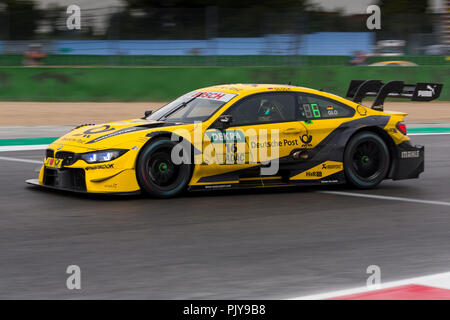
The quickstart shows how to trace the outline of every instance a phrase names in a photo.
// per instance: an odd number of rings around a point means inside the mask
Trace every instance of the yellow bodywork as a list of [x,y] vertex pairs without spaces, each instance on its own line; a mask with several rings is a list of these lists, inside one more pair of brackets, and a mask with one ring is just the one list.
[[[244,179],[227,181],[201,182],[201,178],[253,167],[264,161],[288,156],[294,147],[312,149],[316,146],[340,125],[349,121],[376,115],[391,116],[384,129],[397,145],[410,139],[396,129],[396,125],[406,114],[377,111],[332,94],[307,88],[284,85],[248,84],[234,84],[230,85],[221,85],[200,89],[195,91],[210,91],[236,94],[236,97],[225,104],[210,118],[206,121],[199,123],[149,128],[126,132],[127,128],[159,123],[153,120],[135,119],[80,127],[69,132],[48,146],[55,152],[67,151],[79,154],[98,150],[117,149],[127,149],[126,153],[112,161],[94,164],[89,164],[81,159],[65,167],[84,169],[87,192],[98,193],[133,192],[141,190],[134,171],[139,153],[152,138],[150,133],[163,131],[176,134],[193,143],[194,147],[203,152],[195,156],[195,165],[189,186],[231,184],[238,183]],[[218,130],[209,128],[220,115],[226,114],[227,109],[238,101],[252,94],[266,92],[284,92],[288,91],[308,93],[332,99],[355,109],[354,117],[348,118],[322,119],[309,124],[302,121],[262,124],[232,128],[242,131],[267,129],[270,134],[271,129],[278,129],[284,136],[274,139],[268,134],[267,141],[280,141],[279,154],[271,155],[271,148],[258,141],[260,145],[247,143],[237,144],[232,156],[235,163],[230,164],[219,164],[217,159],[227,160],[227,149],[223,143],[223,154],[210,138]],[[319,179],[343,170],[343,162],[327,161],[318,166],[291,177],[290,180],[310,180]],[[314,132],[314,139],[306,144],[299,139],[307,130]],[[39,174],[39,184],[43,184],[43,173],[46,165],[52,167],[47,159]],[[268,180],[278,178],[266,176],[257,179]],[[260,157],[260,148],[269,149],[264,151]],[[256,160],[257,164],[247,162],[251,159]],[[236,163],[237,158],[245,163]],[[120,130],[125,133],[115,135]],[[99,141],[91,142],[100,137]]]
[[413,62],[408,61],[404,61],[398,60],[400,61],[387,61],[377,62],[369,65],[372,66],[417,66],[417,64]]

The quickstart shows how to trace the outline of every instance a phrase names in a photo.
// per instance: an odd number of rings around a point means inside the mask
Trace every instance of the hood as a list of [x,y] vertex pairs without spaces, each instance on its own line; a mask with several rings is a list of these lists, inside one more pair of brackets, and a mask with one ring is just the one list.
[[151,120],[137,119],[131,119],[133,120],[118,121],[95,125],[82,125],[77,127],[54,142],[55,144],[86,148],[87,149],[96,150],[110,148],[133,139],[145,136],[148,132],[158,130],[158,128],[186,125],[181,123],[171,123]]

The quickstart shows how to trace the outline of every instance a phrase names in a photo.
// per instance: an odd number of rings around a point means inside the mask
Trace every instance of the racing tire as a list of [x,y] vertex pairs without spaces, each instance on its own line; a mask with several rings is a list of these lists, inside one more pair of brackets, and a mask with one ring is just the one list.
[[179,143],[166,138],[156,138],[142,150],[139,156],[136,166],[136,174],[139,185],[144,192],[154,197],[165,198],[175,197],[185,190],[188,183],[191,177],[192,169],[192,164],[182,163],[178,165],[174,164],[171,158],[172,149]]
[[351,138],[346,147],[344,155],[344,169],[347,182],[351,185],[359,189],[368,189],[376,187],[387,175],[390,165],[390,155],[389,150],[386,144],[380,136],[374,133],[366,131],[364,131],[357,134]]

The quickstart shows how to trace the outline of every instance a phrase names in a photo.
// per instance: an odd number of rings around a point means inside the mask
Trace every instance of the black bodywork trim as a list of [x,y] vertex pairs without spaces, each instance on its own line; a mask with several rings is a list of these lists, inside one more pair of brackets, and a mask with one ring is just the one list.
[[[343,162],[343,156],[347,142],[354,133],[366,127],[378,127],[382,129],[386,126],[390,119],[390,116],[378,115],[353,120],[343,123],[334,130],[315,147],[310,149],[306,149],[310,154],[308,160],[294,160],[290,156],[279,158],[280,163],[279,174],[283,175],[284,172],[288,172],[288,177],[291,177],[310,169],[326,161],[332,161]],[[256,165],[249,168],[241,169],[221,174],[204,177],[200,178],[198,182],[202,183],[239,180],[240,176],[250,173],[261,167],[261,165]],[[344,176],[340,177],[345,180]]]
[[43,185],[46,186],[77,191],[86,191],[86,184],[85,173],[84,169],[76,168],[67,168],[57,169],[44,167],[43,180]]
[[204,185],[199,185],[189,186],[187,190],[192,191],[220,190],[244,189],[259,188],[272,188],[291,187],[306,186],[329,185],[334,185],[341,184],[345,183],[345,176],[343,171],[336,173],[317,180],[292,180],[287,182],[282,179],[272,180],[267,180],[262,183],[260,180],[255,180],[251,182],[247,181],[241,181],[237,183],[220,184]]
[[354,102],[360,103],[364,97],[371,96],[375,96],[376,98],[372,105],[372,109],[383,110],[384,101],[387,97],[394,98],[406,98],[415,101],[431,101],[439,98],[443,85],[438,83],[426,83],[406,84],[402,81],[395,80],[383,83],[379,80],[352,80],[347,91],[346,96],[352,98]]
[[361,103],[364,98],[365,98],[367,94],[371,92],[374,93],[379,91],[383,83],[379,80],[367,80],[365,81],[360,82],[352,81],[352,82],[348,89],[346,96],[349,97],[353,97],[353,101],[356,103]]
[[109,138],[118,136],[119,135],[130,133],[143,130],[148,130],[149,128],[141,126],[136,126],[132,127],[129,127],[118,130],[113,132],[96,138],[87,142],[86,143],[86,144],[90,144],[98,142]]
[[396,151],[397,151],[393,162],[393,166],[390,177],[394,180],[409,179],[419,178],[420,173],[424,172],[424,146],[417,145],[413,146],[408,141],[397,145]]
[[[304,185],[340,184],[346,182],[344,170],[320,179],[312,180],[289,180],[289,178],[312,168],[326,161],[332,161],[343,162],[343,157],[347,143],[351,136],[358,131],[375,127],[383,131],[391,116],[381,115],[376,115],[353,120],[343,123],[335,129],[314,148],[298,149],[307,151],[311,154],[308,160],[294,160],[290,155],[280,158],[280,168],[278,173],[279,179],[262,183],[258,180],[218,185],[213,183],[225,181],[237,181],[244,177],[258,177],[261,163],[247,168],[201,178],[198,182],[203,183],[212,183],[212,185],[191,186],[187,189],[193,191],[200,190],[223,189],[243,189],[259,187],[283,187]],[[417,178],[424,170],[424,146],[413,146],[407,141],[395,146],[392,142],[392,166],[388,178],[396,180]],[[68,188],[64,186],[60,187],[50,185],[40,186],[59,190],[87,193],[84,188]],[[157,131],[146,134],[146,136],[152,138],[160,136],[172,136],[173,132],[165,131]],[[127,193],[108,192],[103,194],[135,194],[141,191]],[[198,153],[202,152],[198,149],[194,149]]]

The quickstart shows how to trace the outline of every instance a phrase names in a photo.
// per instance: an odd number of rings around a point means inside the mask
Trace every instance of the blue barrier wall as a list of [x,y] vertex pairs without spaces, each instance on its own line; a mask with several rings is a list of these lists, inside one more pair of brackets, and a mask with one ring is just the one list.
[[323,32],[321,33],[308,34],[301,37],[301,54],[308,55],[352,55],[355,50],[360,50],[368,53],[372,52],[375,42],[375,34],[368,32]]
[[240,38],[216,38],[208,40],[88,40],[84,41],[76,40],[53,41],[53,53],[69,54],[112,55],[118,54],[131,55],[257,55],[350,55],[356,50],[361,50],[365,52],[371,52],[375,42],[374,34],[369,32],[335,32],[325,32],[303,35],[268,35],[264,37]]

